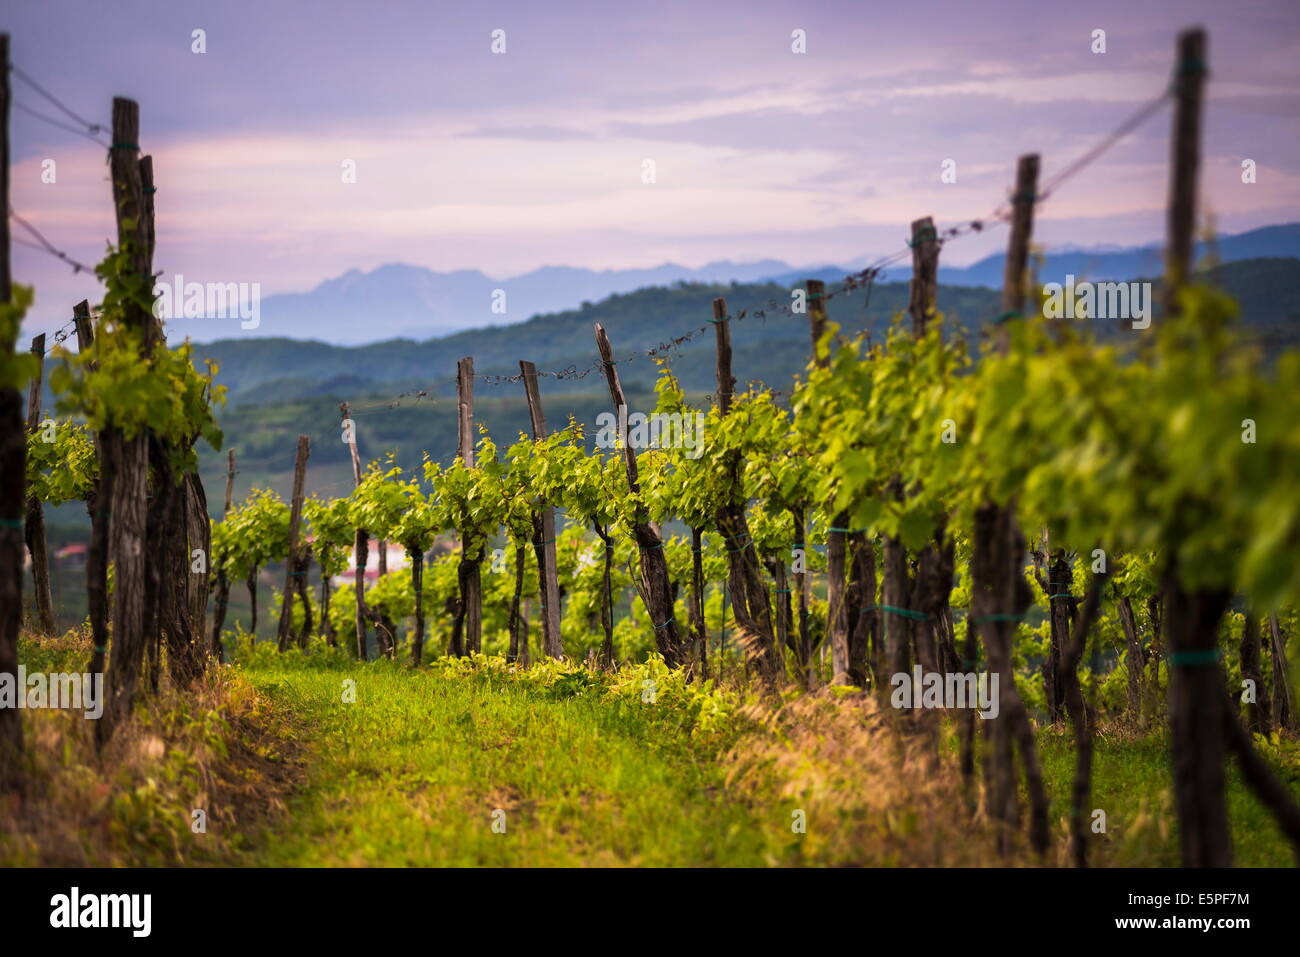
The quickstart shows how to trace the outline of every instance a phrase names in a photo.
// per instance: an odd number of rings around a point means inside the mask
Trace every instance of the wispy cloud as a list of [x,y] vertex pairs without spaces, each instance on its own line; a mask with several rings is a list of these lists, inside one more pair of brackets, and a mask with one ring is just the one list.
[[[1040,150],[1047,175],[1076,157],[1167,82],[1176,29],[1199,20],[1211,29],[1211,67],[1201,191],[1222,228],[1238,229],[1300,217],[1300,12],[1292,0],[1258,0],[1247,13],[1207,0],[1140,4],[1103,0],[1086,10],[1031,1],[924,0],[885,9],[853,3],[671,3],[624,9],[571,3],[498,5],[489,12],[396,1],[374,14],[344,2],[231,3],[212,7],[50,0],[12,13],[14,59],[89,116],[106,120],[111,92],[126,92],[142,102],[142,144],[154,155],[158,179],[158,267],[171,273],[262,283],[266,293],[307,288],[332,275],[395,261],[506,276],[552,262],[601,268],[768,258],[846,263],[892,250],[917,214],[954,222],[983,215],[1004,199],[1017,153]],[[1143,242],[1159,238],[1167,168],[1168,115],[1161,115],[1122,142],[1044,206],[1035,235],[1045,242]],[[15,113],[12,185],[15,207],[79,259],[95,260],[114,230],[102,150]],[[71,301],[97,295],[94,283],[36,252],[17,250],[17,275],[38,284],[39,321],[62,317]],[[944,250],[951,261],[969,261],[998,247],[992,235]],[[1242,184],[1239,164],[1247,157],[1258,163],[1258,182]],[[207,54],[191,53],[191,31],[206,29]],[[1090,50],[1094,28],[1107,30],[1107,53]],[[494,29],[506,30],[507,53],[490,52]],[[42,183],[43,163],[57,161],[57,183]],[[790,51],[795,29],[806,34],[807,54]],[[956,163],[956,183],[939,180],[944,161]],[[355,162],[356,183],[342,181],[343,162]],[[646,159],[654,162],[654,183],[643,182]]]

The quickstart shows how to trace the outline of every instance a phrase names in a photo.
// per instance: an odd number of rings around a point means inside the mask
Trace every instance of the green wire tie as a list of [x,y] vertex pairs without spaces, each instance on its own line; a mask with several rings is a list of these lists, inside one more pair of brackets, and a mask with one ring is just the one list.
[[1037,194],[1031,191],[1032,192],[1022,192],[1013,194],[1011,198],[1012,202],[1026,201],[1033,202],[1037,200]]
[[1021,312],[1013,310],[1014,311],[1008,311],[1003,313],[994,320],[995,324],[1000,324],[1011,319],[1023,318]]
[[23,529],[25,526],[23,519],[0,519],[0,527],[5,527],[19,529]]
[[[746,550],[752,543],[752,536],[748,536],[742,545],[736,548],[727,549],[728,553],[734,553]],[[738,539],[726,538],[726,540],[733,543]]]
[[100,645],[96,645],[93,649],[95,653],[102,654],[106,653],[106,646]]
[[1221,649],[1217,649],[1186,651],[1173,653],[1167,659],[1173,664],[1184,667],[1192,667],[1210,665],[1218,662],[1222,657]]
[[115,143],[112,146],[113,149],[128,149],[139,150],[140,148],[138,144],[130,143]]
[[1069,593],[1060,593],[1047,596],[1050,600],[1060,598],[1072,598],[1076,597]]
[[787,589],[776,589],[775,592],[777,594],[790,593],[790,589],[786,588]]
[[928,614],[908,609],[900,608],[893,606],[884,604],[872,607],[881,610],[914,620],[921,621],[928,620],[929,616]]
[[983,622],[1014,621],[1022,621],[1026,618],[1028,613],[1020,614],[1001,613],[978,617],[974,620],[978,623]]
[[1191,76],[1202,75],[1208,72],[1206,64],[1203,60],[1196,58],[1189,58],[1180,62],[1178,70],[1178,76]]
[[143,192],[151,194],[157,192],[157,187],[151,187],[147,187],[143,188]]
[[968,659],[962,660],[962,668],[966,670],[974,669],[977,665],[976,661]]
[[659,630],[666,627],[671,624],[675,621],[675,616],[661,625],[654,626],[655,630]]
[[915,248],[922,243],[929,241],[933,241],[937,239],[937,234],[934,228],[930,227],[919,232],[917,237],[913,240],[908,240],[908,247]]

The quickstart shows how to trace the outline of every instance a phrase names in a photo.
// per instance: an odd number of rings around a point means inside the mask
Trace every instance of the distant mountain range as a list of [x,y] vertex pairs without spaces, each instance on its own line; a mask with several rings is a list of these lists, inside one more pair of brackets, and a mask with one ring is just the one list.
[[[237,320],[198,319],[169,321],[169,339],[175,342],[188,335],[198,342],[272,337],[315,340],[338,345],[357,345],[401,338],[422,341],[472,329],[517,324],[533,316],[565,310],[648,287],[666,287],[680,282],[713,284],[770,282],[787,288],[807,278],[839,279],[861,267],[862,263],[797,269],[778,259],[748,263],[717,262],[695,269],[669,263],[650,269],[604,270],[549,266],[509,279],[494,279],[474,269],[440,273],[416,265],[388,264],[367,272],[353,269],[306,292],[267,296],[262,302],[259,328],[241,332]],[[1142,247],[1069,249],[1049,253],[1039,275],[1041,281],[1063,281],[1066,274],[1095,279],[1124,279],[1161,274],[1162,249],[1154,244]],[[1221,236],[1212,245],[1202,244],[1198,255],[1214,254],[1224,263],[1257,258],[1300,258],[1300,222]],[[940,266],[939,281],[943,285],[1001,287],[1005,257],[998,253],[965,267]],[[894,281],[907,279],[907,265],[894,267],[887,278]]]
[[[394,452],[405,467],[417,467],[425,450],[443,463],[452,460],[456,444],[455,367],[459,358],[472,355],[478,373],[516,375],[520,358],[533,361],[547,374],[539,381],[548,423],[559,426],[571,415],[591,427],[610,401],[598,364],[592,324],[600,321],[611,337],[629,404],[638,412],[653,409],[657,365],[643,352],[689,334],[689,338],[661,354],[692,396],[701,397],[715,388],[715,344],[709,320],[711,298],[725,295],[729,313],[747,317],[732,324],[733,364],[742,385],[757,380],[783,391],[805,368],[811,344],[807,318],[765,308],[766,302],[790,302],[790,288],[774,283],[654,286],[510,325],[470,330],[423,341],[399,339],[352,347],[284,338],[238,338],[197,346],[195,359],[212,358],[220,364],[218,380],[229,388],[229,402],[219,415],[228,445],[238,449],[237,496],[253,482],[270,483],[287,495],[298,434],[309,434],[311,445],[310,491],[336,493],[351,486],[347,446],[339,441],[339,402],[352,403],[363,460]],[[1203,277],[1238,300],[1245,330],[1269,356],[1300,341],[1300,258],[1268,258],[1226,263]],[[865,330],[878,342],[908,304],[908,282],[881,282],[829,300],[830,316],[849,336]],[[480,380],[475,389],[476,422],[488,427],[497,443],[508,443],[530,424],[520,383]],[[1002,311],[1000,292],[990,288],[940,284],[937,304],[952,327],[974,337]],[[209,489],[222,487],[227,459],[200,445],[200,468]],[[1101,322],[1096,334],[1120,342],[1138,334],[1126,323]],[[209,502],[217,509],[222,497],[209,493]],[[1160,327],[1159,310],[1150,333]]]
[[415,265],[387,264],[366,273],[355,268],[306,292],[267,296],[261,303],[260,327],[241,332],[236,320],[170,320],[168,337],[177,340],[187,335],[200,343],[224,338],[283,337],[317,340],[342,345],[356,345],[396,338],[429,339],[469,329],[517,323],[535,315],[553,312],[641,288],[685,282],[720,283],[757,281],[792,268],[778,259],[749,263],[715,262],[694,270],[671,263],[648,269],[602,270],[568,267],[544,267],[511,279],[494,279],[475,269],[441,273]]
[[[1040,282],[1063,282],[1069,273],[1079,279],[1100,280],[1121,280],[1162,275],[1164,247],[1158,243],[1136,247],[1118,247],[1113,245],[1091,248],[1066,247],[1048,252],[1038,273]],[[1220,235],[1213,243],[1199,242],[1196,253],[1198,260],[1213,258],[1222,263],[1265,258],[1300,258],[1300,222],[1265,227],[1234,235]],[[940,284],[1001,289],[1005,267],[1005,254],[998,253],[965,267],[944,266],[941,258],[938,277]],[[811,272],[789,271],[769,277],[776,282],[789,285],[810,277],[830,281],[843,277],[849,271],[833,266]],[[911,265],[905,263],[891,269],[890,278],[904,279]]]

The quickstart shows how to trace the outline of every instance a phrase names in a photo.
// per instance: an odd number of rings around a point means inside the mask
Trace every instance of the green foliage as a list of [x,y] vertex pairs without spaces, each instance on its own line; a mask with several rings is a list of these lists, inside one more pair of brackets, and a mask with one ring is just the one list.
[[49,505],[58,505],[71,501],[82,501],[86,499],[98,477],[99,469],[92,435],[86,426],[69,421],[54,422],[53,441],[46,441],[48,427],[43,425],[28,434],[26,466],[28,494]]
[[316,499],[305,499],[303,503],[303,517],[306,523],[306,533],[312,537],[313,554],[324,575],[328,577],[339,575],[347,568],[348,560],[347,549],[353,545],[354,530],[350,520],[348,499],[335,499],[327,501]]
[[152,312],[151,277],[138,276],[131,270],[127,251],[111,248],[95,270],[106,285],[106,295],[99,309],[101,319],[92,346],[74,355],[56,346],[53,355],[64,360],[53,368],[50,378],[60,412],[82,416],[95,432],[114,427],[130,438],[146,429],[170,443],[175,459],[171,464],[176,472],[194,471],[198,464],[193,445],[200,437],[217,451],[224,441],[212,407],[224,402],[225,386],[216,385],[217,363],[208,360],[205,375],[198,372],[192,360],[193,347],[188,341],[170,350],[161,344],[145,353],[144,332],[126,321],[134,308]]
[[253,488],[243,503],[233,507],[224,520],[213,524],[212,532],[213,570],[224,569],[232,580],[241,580],[254,570],[271,562],[284,560],[288,555],[289,542],[290,508],[271,490]]
[[25,352],[19,352],[14,348],[22,321],[34,300],[33,288],[16,284],[11,284],[11,298],[9,302],[0,304],[0,388],[21,389],[36,372],[38,361],[37,357]]

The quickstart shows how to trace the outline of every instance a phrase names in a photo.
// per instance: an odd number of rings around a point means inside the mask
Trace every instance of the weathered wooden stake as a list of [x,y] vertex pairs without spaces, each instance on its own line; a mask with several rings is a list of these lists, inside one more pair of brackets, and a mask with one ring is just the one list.
[[1009,349],[1008,327],[1006,322],[1021,317],[1027,295],[1026,286],[1030,239],[1032,233],[1039,165],[1038,154],[1026,154],[1018,159],[1015,188],[1012,198],[1012,216],[1004,272],[1002,307],[1004,312],[998,344],[1001,352],[1005,353]]
[[1205,31],[1199,28],[1186,31],[1179,35],[1177,42],[1174,86],[1175,106],[1171,152],[1164,301],[1166,318],[1179,312],[1177,301],[1179,291],[1190,275],[1193,265],[1194,233],[1196,222],[1203,92],[1207,68],[1207,43]]
[[[827,539],[827,595],[828,605],[827,628],[832,660],[832,684],[861,684],[851,674],[851,651],[850,646],[851,626],[847,604],[847,512],[834,513]],[[814,360],[817,365],[824,368],[829,364],[829,343],[823,343],[828,324],[824,281],[809,278],[805,284]],[[809,601],[806,594],[809,584],[806,574],[801,587],[805,590],[804,602]]]
[[[1040,854],[1045,853],[1049,840],[1046,797],[1032,724],[1014,682],[1012,644],[1017,616],[1023,615],[1033,598],[1023,574],[1025,541],[1015,518],[1014,502],[1000,505],[988,501],[976,510],[973,540],[971,613],[983,638],[991,673],[1000,675],[1002,703],[999,715],[991,721],[991,814],[1006,827],[999,837],[999,848],[1006,851],[1010,827],[1015,823],[1017,803],[1014,751],[1018,746],[1024,767],[1031,808],[1030,837],[1032,846]],[[1038,157],[1032,154],[1019,157],[1003,288],[1004,322],[1019,316],[1025,300],[1025,275],[1037,183]],[[1010,346],[1005,327],[1001,331],[999,347],[1003,352]]]
[[[640,590],[655,633],[657,648],[671,668],[688,664],[690,648],[682,640],[675,618],[672,588],[667,563],[663,553],[663,543],[657,530],[650,524],[643,508],[638,508],[630,527],[637,542],[640,558]],[[595,334],[612,400],[621,421],[626,421],[621,411],[626,409],[626,402],[609,338],[601,324],[595,323]],[[639,480],[636,454],[626,436],[621,435],[628,486],[634,495],[639,495]]]
[[[300,561],[298,537],[300,530],[306,467],[310,452],[310,441],[308,435],[299,435],[296,454],[290,517],[289,542],[278,634],[278,645],[281,652],[285,651],[289,645],[292,632],[292,615],[295,592],[302,593],[299,582],[294,579],[306,575],[306,563]],[[310,615],[310,607],[304,607],[305,614]]]
[[[782,677],[781,649],[776,639],[768,590],[763,580],[761,560],[753,543],[747,519],[740,475],[741,463],[740,452],[736,451],[728,456],[726,466],[731,494],[717,506],[715,522],[726,543],[729,571],[727,586],[732,593],[732,603],[738,626],[746,632],[746,660],[753,660],[763,681],[772,684]],[[728,415],[732,408],[736,381],[732,368],[732,351],[725,298],[717,297],[712,302],[716,347],[716,387],[719,411],[722,416]]]
[[[114,653],[106,677],[106,705],[104,715],[96,725],[96,739],[100,746],[108,741],[116,727],[131,711],[149,637],[146,631],[146,564],[149,545],[146,532],[146,507],[149,434],[144,430],[128,440],[117,428],[107,428],[102,438],[117,466],[110,507],[112,519],[111,551],[114,576],[111,617]],[[120,248],[128,251],[128,268],[138,277],[147,281],[150,271],[142,220],[142,187],[139,161],[139,111],[137,102],[117,97],[113,100],[110,169]],[[142,335],[145,357],[152,353],[151,329],[154,319],[141,303],[127,302],[122,321]]]
[[913,277],[910,284],[909,313],[911,317],[914,336],[919,339],[925,335],[929,322],[936,313],[937,269],[940,246],[932,217],[925,217],[914,221],[911,225],[911,241],[913,268]]
[[[29,552],[32,558],[32,570],[35,598],[36,626],[42,634],[52,635],[55,629],[48,547],[42,502],[34,496],[29,496],[26,504],[25,535]],[[31,353],[35,359],[35,371],[29,385],[27,412],[27,434],[31,436],[41,430],[41,405],[46,335],[40,333],[31,340]]]
[[[364,529],[356,529],[354,539],[354,565],[355,625],[358,658],[363,661],[367,660],[367,639],[365,597],[365,572],[368,559],[368,532]],[[351,419],[348,402],[342,402],[340,407],[344,432],[348,442],[355,487],[361,484],[361,468],[355,433],[355,424]]]
[[223,519],[227,516],[232,506],[234,480],[236,473],[236,454],[235,449],[231,448],[228,452],[228,469],[226,475],[226,479],[223,512]]
[[[1184,866],[1225,867],[1231,864],[1231,841],[1226,802],[1224,719],[1236,717],[1226,713],[1221,666],[1181,667],[1179,657],[1211,654],[1218,641],[1217,621],[1228,605],[1228,594],[1188,593],[1179,583],[1176,570],[1165,575],[1163,599],[1170,645],[1169,701],[1173,759],[1175,801]],[[1176,43],[1173,92],[1175,104],[1171,143],[1171,159],[1163,298],[1166,319],[1179,314],[1178,295],[1191,274],[1197,203],[1202,95],[1206,66],[1206,37],[1200,29],[1180,33]]]
[[[534,510],[533,521],[534,528],[533,543],[538,563],[539,587],[543,605],[543,653],[552,658],[563,658],[563,645],[560,627],[560,603],[556,549],[555,509],[548,503]],[[534,441],[544,440],[548,435],[541,402],[536,367],[533,363],[521,360],[520,364]]]
[[[224,650],[221,635],[228,608],[230,585],[228,573],[224,567],[218,568],[215,586],[215,596],[213,612],[213,623],[211,635],[211,646],[213,655],[218,664],[224,660]],[[228,452],[228,464],[226,478],[222,520],[226,519],[232,506],[234,479],[236,472],[236,452],[232,447]]]
[[[94,433],[92,439],[99,467],[99,475],[87,497],[86,505],[91,524],[91,538],[87,553],[86,567],[88,611],[93,643],[92,657],[88,667],[88,673],[102,675],[108,639],[107,619],[108,615],[107,572],[109,531],[110,523],[109,504],[112,498],[113,476],[113,462],[98,433]],[[79,352],[86,353],[94,345],[94,332],[88,300],[83,300],[72,307]]]
[[[21,395],[17,387],[0,386],[0,675],[6,675],[17,686],[17,645],[21,622],[24,510],[26,463],[26,437],[23,427]],[[21,711],[15,708],[0,708],[0,791],[15,788],[21,779],[19,763],[23,749]],[[0,201],[7,213],[9,200],[9,123],[10,87],[9,35],[0,32]],[[11,303],[10,244],[9,217],[0,217],[0,306]],[[7,365],[13,362],[17,332],[16,323],[14,328],[0,327],[0,361]]]
[[[481,650],[482,606],[481,562],[485,546],[484,542],[475,540],[473,529],[462,529],[462,553],[458,572],[461,597],[459,615],[464,653],[475,654]],[[467,468],[475,468],[475,441],[473,419],[473,388],[474,374],[472,357],[465,357],[458,361],[457,374],[458,400],[458,454]]]

